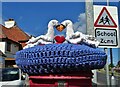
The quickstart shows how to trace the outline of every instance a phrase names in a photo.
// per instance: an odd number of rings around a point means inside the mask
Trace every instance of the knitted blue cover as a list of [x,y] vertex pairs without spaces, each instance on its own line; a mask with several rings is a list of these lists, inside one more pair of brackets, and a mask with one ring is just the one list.
[[93,48],[83,44],[82,45],[76,44],[50,44],[46,45],[41,45],[30,48],[25,49],[17,52],[16,55],[16,64],[17,64],[19,68],[21,68],[23,72],[28,73],[29,75],[46,74],[53,74],[62,73],[82,71],[88,70],[99,69],[103,68],[106,63],[106,61],[107,55],[103,52],[97,49],[98,48]]

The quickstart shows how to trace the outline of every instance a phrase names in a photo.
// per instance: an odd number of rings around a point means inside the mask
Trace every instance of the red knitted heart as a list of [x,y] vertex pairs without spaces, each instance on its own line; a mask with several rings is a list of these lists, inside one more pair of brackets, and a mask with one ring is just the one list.
[[63,36],[55,36],[55,39],[57,43],[63,43],[65,41],[65,37]]

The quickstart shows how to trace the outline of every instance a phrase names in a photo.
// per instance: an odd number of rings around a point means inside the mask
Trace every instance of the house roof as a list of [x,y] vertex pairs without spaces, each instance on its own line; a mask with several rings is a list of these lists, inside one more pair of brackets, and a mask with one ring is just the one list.
[[15,26],[11,28],[9,28],[9,29],[0,24],[0,31],[3,33],[0,33],[0,38],[3,38],[1,39],[6,38],[7,38],[13,41],[17,42],[21,41],[25,41],[29,39],[31,37],[28,35],[17,26]]

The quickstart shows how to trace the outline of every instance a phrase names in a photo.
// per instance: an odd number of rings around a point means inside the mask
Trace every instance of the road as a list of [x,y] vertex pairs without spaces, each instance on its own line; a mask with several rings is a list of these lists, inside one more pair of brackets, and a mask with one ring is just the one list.
[[[97,72],[97,81],[99,85],[106,85],[107,86],[106,74],[104,73]],[[117,86],[113,86],[116,87],[120,87],[120,76],[118,77],[119,76],[115,76],[116,81],[115,79]],[[110,77],[111,79],[111,74]],[[111,84],[111,81],[110,82]]]

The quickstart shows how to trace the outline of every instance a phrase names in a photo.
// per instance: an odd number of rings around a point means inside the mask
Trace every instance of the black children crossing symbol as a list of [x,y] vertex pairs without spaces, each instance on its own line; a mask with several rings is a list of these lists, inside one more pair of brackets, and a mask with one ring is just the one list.
[[94,25],[96,27],[107,27],[116,28],[117,26],[115,22],[110,14],[106,8],[107,7],[103,7],[103,8],[100,13]]
[[104,24],[108,23],[110,26],[110,20],[107,15],[105,18],[105,20]]
[[110,26],[110,20],[107,15],[104,19],[104,17],[101,18],[99,24],[102,23],[105,25],[107,22]]

